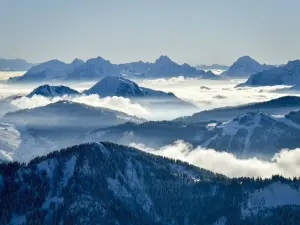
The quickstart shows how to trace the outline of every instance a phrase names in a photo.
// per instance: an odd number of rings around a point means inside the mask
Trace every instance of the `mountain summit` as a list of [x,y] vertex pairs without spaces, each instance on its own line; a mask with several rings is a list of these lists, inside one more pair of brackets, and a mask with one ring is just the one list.
[[42,85],[35,89],[29,94],[28,93],[27,97],[31,97],[35,95],[40,95],[46,97],[52,97],[50,98],[66,95],[79,95],[80,93],[75,90],[70,88],[66,86],[58,86]]
[[231,77],[239,77],[241,78],[248,77],[252,74],[275,67],[269,65],[261,64],[255,60],[248,56],[242,56],[235,62],[230,66],[228,70],[221,74],[224,76]]

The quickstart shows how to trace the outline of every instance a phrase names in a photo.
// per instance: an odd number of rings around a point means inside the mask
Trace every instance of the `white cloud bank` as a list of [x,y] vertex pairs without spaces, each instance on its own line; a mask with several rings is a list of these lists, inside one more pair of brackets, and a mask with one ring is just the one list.
[[[275,93],[274,90],[284,88],[284,86],[276,86],[254,87],[245,87],[235,88],[236,85],[245,81],[244,79],[234,80],[214,80],[190,78],[186,78],[182,77],[175,77],[167,79],[163,78],[149,80],[151,79],[137,81],[139,85],[157,90],[161,90],[169,92],[172,92],[179,97],[196,105],[202,110],[206,110],[219,107],[232,106],[249,103],[266,101],[287,95],[284,93]],[[299,93],[294,93],[294,95],[299,95]],[[200,88],[203,86],[208,88]],[[222,98],[218,97],[222,95]]]
[[120,111],[128,114],[146,118],[150,114],[145,108],[140,105],[136,103],[131,102],[130,99],[115,96],[111,97],[101,98],[97,95],[92,95],[84,96],[86,95],[71,97],[73,96],[68,96],[49,98],[42,96],[34,95],[32,98],[24,97],[19,98],[12,101],[11,103],[22,109],[39,107],[43,106],[60,101],[61,100],[66,100],[74,102],[81,103],[96,107],[102,107]]
[[258,177],[267,178],[277,174],[290,178],[300,176],[300,148],[289,150],[285,149],[278,153],[269,161],[260,160],[256,158],[240,159],[231,153],[223,152],[218,152],[212,149],[206,149],[198,147],[194,148],[189,144],[182,141],[177,141],[171,145],[168,145],[156,150],[149,148],[142,144],[131,143],[131,146],[154,154],[181,160],[202,168],[231,177]]

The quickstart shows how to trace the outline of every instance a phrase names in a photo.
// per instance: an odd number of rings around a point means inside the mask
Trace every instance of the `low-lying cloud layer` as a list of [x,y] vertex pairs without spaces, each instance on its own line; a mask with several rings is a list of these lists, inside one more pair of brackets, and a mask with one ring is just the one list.
[[92,95],[84,96],[86,95],[71,97],[73,96],[67,96],[51,98],[46,98],[48,97],[34,95],[32,98],[24,97],[19,98],[12,101],[11,103],[22,109],[38,107],[48,105],[48,104],[57,102],[61,100],[66,100],[85,104],[96,107],[102,107],[120,111],[128,114],[137,116],[142,117],[146,117],[150,114],[145,108],[140,105],[136,103],[131,102],[130,99],[115,96],[111,97],[101,98],[97,95]]
[[[235,88],[236,85],[245,80],[210,80],[191,78],[185,78],[181,76],[167,79],[163,78],[159,79],[152,79],[138,80],[136,81],[139,85],[157,90],[162,90],[168,92],[172,92],[179,97],[198,106],[200,111],[219,107],[230,106],[234,106],[248,103],[265,101],[287,95],[284,93],[275,93],[271,91],[284,87],[251,87]],[[23,108],[30,108],[48,104],[60,100],[70,100],[79,102],[94,106],[100,106],[122,111],[131,115],[135,115],[141,117],[152,120],[169,120],[181,116],[191,115],[193,113],[183,109],[166,113],[166,110],[163,108],[153,111],[153,109],[150,110],[139,104],[136,104],[125,98],[119,98],[117,97],[101,99],[97,96],[90,97],[88,96],[83,96],[85,97],[50,99],[41,98],[32,100],[24,98],[13,103],[19,105]],[[26,95],[32,91],[38,85],[10,85],[0,84],[0,98],[11,95]],[[83,82],[81,83],[72,83],[64,84],[79,91],[82,91],[91,87],[95,82]]]
[[240,159],[231,153],[223,152],[218,152],[212,149],[206,149],[198,147],[194,148],[189,144],[182,141],[178,141],[173,144],[165,146],[157,150],[149,148],[142,144],[133,143],[130,145],[144,151],[163,156],[184,161],[199,167],[218,173],[223,174],[229,177],[258,177],[267,178],[277,174],[291,178],[300,176],[300,149],[289,150],[285,149],[278,153],[269,161],[260,160],[256,158]]
[[[245,81],[246,80],[212,80],[178,77],[176,77],[167,79],[163,78],[159,79],[137,81],[139,85],[158,90],[161,90],[174,93],[179,97],[196,105],[202,110],[205,110],[219,107],[232,106],[249,103],[266,101],[287,95],[287,93],[275,93],[274,90],[284,88],[284,86],[251,87],[245,87],[235,88],[236,85]],[[295,93],[295,95],[299,95],[299,93]]]

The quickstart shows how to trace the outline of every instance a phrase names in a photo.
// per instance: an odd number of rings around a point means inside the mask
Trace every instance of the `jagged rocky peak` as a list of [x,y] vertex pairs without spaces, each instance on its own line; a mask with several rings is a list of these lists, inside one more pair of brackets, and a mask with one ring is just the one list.
[[93,64],[97,65],[98,63],[98,65],[105,64],[110,64],[112,63],[108,60],[107,60],[100,56],[99,56],[95,58],[92,58],[86,61],[87,64]]
[[76,58],[71,62],[71,65],[76,66],[78,66],[84,64],[84,61],[80,59]]
[[169,57],[165,55],[161,55],[155,62],[157,64],[163,64],[170,63],[174,63]]

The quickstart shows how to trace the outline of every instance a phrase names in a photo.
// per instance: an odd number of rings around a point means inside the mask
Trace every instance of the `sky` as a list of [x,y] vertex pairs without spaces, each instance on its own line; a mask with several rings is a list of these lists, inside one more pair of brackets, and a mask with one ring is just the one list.
[[249,55],[262,63],[275,64],[281,64],[291,60],[300,58],[300,32],[298,28],[300,23],[300,0],[172,0],[64,0],[53,0],[49,1],[31,0],[22,1],[14,0],[0,0],[0,58],[23,58],[30,62],[41,62],[56,58],[68,62],[76,58],[87,59],[99,56],[109,59],[113,63],[121,63],[140,60],[147,61],[153,61],[161,55],[167,55],[177,63],[204,64],[216,63],[230,65],[240,56]]

